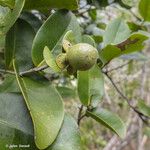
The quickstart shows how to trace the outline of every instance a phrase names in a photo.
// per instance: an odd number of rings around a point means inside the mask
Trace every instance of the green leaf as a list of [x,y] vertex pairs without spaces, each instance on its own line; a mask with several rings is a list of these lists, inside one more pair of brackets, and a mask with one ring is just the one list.
[[55,72],[61,72],[60,68],[58,67],[56,63],[55,58],[52,53],[47,46],[44,48],[43,54],[44,58],[44,59],[47,65]]
[[107,45],[106,47],[99,52],[99,55],[101,62],[102,60],[103,66],[107,64],[113,59],[117,57],[121,54],[121,50],[117,47],[113,45]]
[[89,15],[93,21],[95,21],[97,17],[97,10],[96,9],[92,9],[89,11]]
[[3,37],[0,37],[0,54],[2,52],[2,48],[3,50],[5,46],[5,36],[1,36]]
[[127,23],[131,31],[132,29],[132,32],[139,32],[137,31],[141,30],[147,31],[147,29],[143,24],[143,26],[139,24],[133,22],[129,22]]
[[131,9],[131,5],[130,7],[131,4],[130,1],[126,0],[128,1],[124,0],[115,0],[115,2],[116,2],[122,7],[126,8],[127,9]]
[[81,150],[81,142],[80,135],[77,123],[76,122],[71,116],[66,114],[64,120],[62,127],[58,135],[56,141],[46,150]]
[[140,0],[139,5],[139,11],[145,22],[146,21],[150,21],[150,10],[149,12],[150,8],[150,1],[148,0]]
[[89,82],[90,98],[90,102],[92,106],[96,107],[100,101],[101,101],[104,94],[104,78],[102,73],[100,69],[96,64],[94,67],[89,70]]
[[79,97],[82,104],[88,106],[90,104],[90,100],[89,85],[89,71],[78,71],[77,74],[78,84],[77,88]]
[[62,100],[56,89],[48,83],[33,80],[25,77],[21,78],[17,75],[18,74],[15,66],[15,61],[14,63],[14,67],[16,74],[16,77],[20,88],[24,98],[27,106],[30,111],[31,117],[33,121],[34,128],[35,142],[38,148],[40,149],[44,149],[46,148],[53,143],[57,136],[62,124],[64,116],[64,109]]
[[14,128],[28,134],[33,135],[32,124],[32,122],[29,114],[23,99],[21,95],[20,94],[10,93],[0,93],[0,112],[1,110],[0,117],[0,124],[2,124],[12,128]]
[[96,47],[96,44],[94,40],[91,36],[87,35],[83,35],[82,37],[82,41],[83,43],[87,43],[93,46],[94,47]]
[[28,22],[33,28],[35,32],[37,32],[41,26],[42,25],[42,21],[36,16],[32,13],[30,12],[23,12],[20,17],[22,19]]
[[145,35],[141,33],[137,32],[136,32],[132,34],[131,34],[129,38],[128,38],[124,41],[116,45],[111,45],[113,44],[109,45],[111,44],[108,45],[99,52],[99,54],[100,58],[103,63],[103,65],[105,65],[111,61],[112,59],[124,54],[128,54],[136,51],[142,50],[144,46],[143,43],[144,41],[148,39],[149,38]]
[[72,10],[76,10],[78,7],[78,0],[54,0],[56,1],[52,0],[45,0],[43,3],[43,0],[37,0],[35,4],[35,1],[33,0],[26,0],[25,7],[25,9],[37,9],[52,8],[57,8],[61,9],[64,8]]
[[118,44],[125,40],[129,37],[130,34],[130,30],[128,26],[121,17],[116,19],[115,19],[110,22],[107,26],[103,37],[104,45],[105,46],[109,44]]
[[37,33],[33,43],[32,52],[32,59],[35,65],[39,65],[42,62],[43,58],[43,50],[45,46],[48,46],[49,49],[53,51],[52,52],[55,56],[62,52],[62,41],[63,37],[67,31],[72,30],[75,36],[75,38],[77,41],[81,41],[81,37],[80,28],[75,16],[70,12],[65,10],[59,10],[49,17],[47,20],[42,26]]
[[6,37],[6,41],[5,58],[6,68],[8,69],[12,69],[12,62],[13,58],[16,58],[16,63],[17,63],[19,67],[19,71],[24,71],[29,69],[32,67],[31,50],[32,44],[35,34],[34,30],[33,29],[26,21],[19,19],[11,29],[8,33]]
[[150,117],[150,106],[149,106],[146,104],[145,104],[143,100],[139,100],[138,103],[137,108],[138,106],[139,111],[143,113],[145,115]]
[[94,67],[87,71],[78,71],[77,77],[78,79],[78,93],[81,103],[86,106],[91,105],[94,107],[98,106],[97,105],[101,100],[104,93],[104,80],[102,72],[101,72],[99,67],[96,64]]
[[33,141],[33,127],[32,123],[31,118],[28,111],[26,107],[23,99],[21,95],[20,94],[8,93],[0,93],[0,146],[1,150],[6,150],[6,143],[8,146],[14,144],[18,146],[20,145],[18,144],[30,145],[29,150],[36,150],[36,147]]
[[5,7],[10,7],[8,8],[13,9],[15,4],[15,0],[0,0],[0,5],[4,6]]
[[12,92],[16,93],[20,93],[20,90],[17,83],[15,75],[11,75],[7,74],[6,76],[5,74],[4,81],[3,80],[2,84],[0,84],[0,93],[3,93],[1,92],[5,93]]
[[67,31],[62,40],[62,46],[64,51],[67,52],[70,47],[71,46],[77,44],[77,42],[76,42],[74,34],[72,30],[68,30],[70,31]]
[[64,99],[69,99],[77,97],[76,96],[76,94],[75,89],[70,88],[70,87],[59,86],[57,87],[56,88],[63,98]]
[[98,45],[100,43],[103,41],[103,37],[98,35],[93,35],[92,37]]
[[121,54],[126,54],[137,51],[141,50],[145,47],[144,46],[143,42],[147,40],[148,38],[148,36],[139,32],[134,32],[136,33],[131,34],[129,38],[121,43],[120,43],[116,46],[120,48],[122,52]]
[[14,6],[13,10],[10,10],[10,9],[6,7],[7,8],[1,7],[0,8],[0,19],[1,17],[0,26],[0,39],[2,36],[6,36],[5,35],[11,27],[15,22],[19,16],[21,12],[24,5],[25,0],[16,0],[15,6]]
[[[97,105],[101,100],[103,96],[104,92],[104,80],[103,75],[100,69],[97,65],[94,65],[90,70],[84,71],[79,71],[77,72],[78,84],[77,88],[78,92],[78,95],[82,104],[86,106],[91,105],[94,107],[98,106]],[[91,36],[87,35],[83,35],[82,38],[82,42],[87,43],[94,46],[96,45],[95,42]]]
[[126,128],[124,123],[123,122],[118,116],[119,115],[113,114],[114,113],[108,111],[108,110],[101,108],[97,109],[92,110],[94,111],[87,111],[87,115],[91,117],[98,122],[110,129],[122,138],[125,137],[126,132]]

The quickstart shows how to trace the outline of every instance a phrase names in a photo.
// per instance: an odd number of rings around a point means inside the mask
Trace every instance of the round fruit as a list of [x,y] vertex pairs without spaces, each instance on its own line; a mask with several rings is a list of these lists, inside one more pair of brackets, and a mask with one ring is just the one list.
[[69,65],[73,67],[75,70],[79,70],[84,71],[90,69],[96,62],[98,57],[98,53],[97,49],[96,49],[91,45],[84,43],[81,43],[71,46],[67,52],[67,59],[69,63]]

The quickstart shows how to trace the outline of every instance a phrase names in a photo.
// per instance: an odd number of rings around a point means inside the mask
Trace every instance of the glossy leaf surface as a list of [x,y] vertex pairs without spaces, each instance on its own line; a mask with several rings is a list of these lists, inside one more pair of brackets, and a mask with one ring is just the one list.
[[63,37],[67,31],[72,30],[74,34],[76,40],[80,42],[81,38],[80,28],[77,21],[75,16],[70,12],[65,10],[59,10],[49,17],[45,23],[42,26],[37,33],[33,43],[32,50],[32,59],[35,65],[39,65],[43,60],[43,51],[45,46],[47,46],[52,52],[55,56],[62,52],[62,41]]
[[16,0],[14,8],[12,10],[7,7],[1,7],[0,5],[0,19],[1,17],[0,26],[0,34],[1,36],[5,36],[5,35],[11,27],[15,22],[19,16],[23,8],[25,1],[26,0]]
[[91,117],[100,123],[113,131],[117,134],[122,138],[124,137],[126,133],[126,129],[125,125],[121,119],[115,114],[112,114],[114,113],[108,111],[108,110],[101,108],[97,108],[99,109],[94,109],[94,110],[90,112],[91,111],[87,111],[87,115]]
[[150,1],[148,0],[140,0],[139,5],[139,11],[141,15],[145,21],[150,21],[150,10],[149,12],[150,8]]
[[41,82],[35,81],[26,77],[22,78],[19,77],[17,71],[14,61],[14,68],[16,73],[16,77],[20,88],[24,98],[27,106],[30,111],[31,117],[33,121],[34,128],[34,132],[35,138],[34,136],[35,142],[36,144],[39,149],[43,149],[46,148],[54,142],[61,127],[63,121],[64,115],[64,109],[62,100],[56,89],[48,83]]
[[64,118],[64,121],[61,129],[56,140],[47,150],[81,150],[81,142],[80,135],[77,123],[76,122],[70,115],[66,114]]
[[78,0],[45,0],[44,2],[41,0],[36,0],[36,4],[34,0],[26,0],[25,7],[25,9],[37,9],[52,8],[57,8],[62,9],[62,8],[74,10],[78,8]]
[[8,33],[6,37],[6,43],[5,56],[5,60],[6,68],[8,69],[12,69],[12,62],[13,58],[16,58],[16,62],[19,67],[19,71],[24,71],[29,69],[32,68],[31,51],[32,44],[35,34],[35,33],[32,27],[26,21],[19,19],[11,29]]

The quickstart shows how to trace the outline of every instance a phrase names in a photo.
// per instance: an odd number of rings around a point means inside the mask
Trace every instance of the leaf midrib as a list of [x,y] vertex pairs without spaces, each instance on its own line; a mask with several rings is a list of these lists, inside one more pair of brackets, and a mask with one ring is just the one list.
[[[120,134],[111,126],[104,120],[96,115],[96,113],[94,116],[92,112],[88,111],[87,111],[89,114],[97,119],[103,121],[101,122],[105,122],[103,123],[108,126],[110,128],[116,133],[117,133],[118,136],[123,137],[123,134],[122,133]],[[120,121],[122,125],[124,129],[125,127],[123,123],[121,119]]]

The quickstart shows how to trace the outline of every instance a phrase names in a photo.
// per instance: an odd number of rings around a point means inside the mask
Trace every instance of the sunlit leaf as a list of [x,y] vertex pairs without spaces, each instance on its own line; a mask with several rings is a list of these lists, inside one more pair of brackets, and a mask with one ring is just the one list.
[[0,0],[0,5],[4,6],[5,7],[10,7],[8,8],[13,9],[15,4],[15,0]]
[[145,115],[150,117],[150,106],[146,104],[143,100],[139,100],[138,103],[137,108],[138,106],[139,111],[141,112]]
[[66,114],[64,118],[64,121],[60,131],[55,142],[46,150],[81,150],[81,142],[80,135],[77,123],[76,122],[71,116]]
[[78,93],[80,100],[84,106],[85,104],[86,106],[91,105],[95,107],[96,107],[98,103],[102,100],[102,97],[104,93],[104,81],[102,72],[101,72],[99,67],[96,64],[94,67],[87,71],[78,71],[78,76],[77,74],[78,80]]
[[139,32],[134,32],[136,33],[131,34],[126,40],[121,42],[122,43],[116,44],[110,44],[108,45],[100,51],[99,50],[99,55],[101,60],[103,63],[103,65],[105,65],[111,61],[112,59],[117,57],[121,55],[127,54],[137,51],[141,50],[145,47],[144,46],[143,42],[147,40],[149,38],[146,35]]
[[130,35],[130,30],[128,26],[121,17],[116,19],[115,19],[110,22],[107,26],[103,37],[104,45],[105,46],[109,44],[118,44],[122,42],[127,39]]
[[12,10],[6,7],[1,7],[0,5],[0,19],[1,17],[0,26],[0,38],[2,38],[2,36],[6,36],[5,35],[8,31],[10,28],[15,22],[19,16],[23,8],[25,0],[16,0],[14,8]]
[[120,136],[122,138],[124,137],[126,133],[126,129],[125,125],[122,120],[117,116],[119,115],[113,114],[114,113],[108,111],[108,110],[102,108],[99,108],[95,109],[91,111],[87,111],[87,115],[91,117],[98,122],[110,129]]
[[140,0],[139,5],[139,11],[141,15],[145,21],[150,21],[150,10],[149,12],[150,8],[150,1],[148,0]]
[[27,106],[30,111],[30,114],[33,121],[34,129],[34,135],[35,142],[38,148],[42,149],[46,148],[53,143],[57,136],[62,124],[64,116],[64,110],[62,100],[56,89],[49,83],[42,81],[43,82],[33,80],[26,77],[19,78],[18,74],[14,61],[14,68],[16,73],[16,77],[21,91],[25,100]]
[[72,30],[74,34],[76,41],[80,41],[81,39],[81,37],[80,28],[75,16],[70,12],[66,10],[61,10],[54,13],[54,14],[50,16],[42,26],[37,33],[33,43],[32,50],[32,59],[35,65],[39,65],[43,60],[43,51],[45,46],[47,46],[52,52],[55,56],[62,52],[62,41],[63,37],[67,31]]
[[44,48],[43,54],[44,58],[44,59],[47,65],[55,72],[61,72],[61,71],[57,64],[56,63],[55,58],[52,53],[47,46]]
[[37,0],[35,4],[35,1],[33,0],[26,0],[25,7],[25,9],[37,9],[52,8],[57,8],[62,9],[62,8],[74,10],[78,8],[78,0],[45,0],[44,2],[41,0]]

